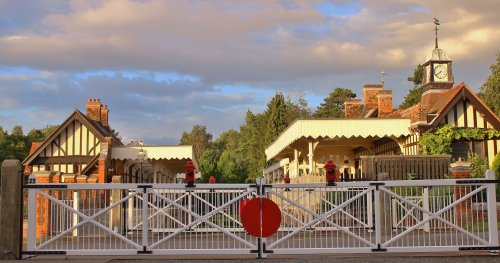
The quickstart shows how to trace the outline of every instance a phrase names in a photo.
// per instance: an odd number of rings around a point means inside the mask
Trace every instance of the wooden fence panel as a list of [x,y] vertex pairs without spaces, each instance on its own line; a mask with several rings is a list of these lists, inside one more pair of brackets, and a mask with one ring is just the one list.
[[382,156],[361,156],[360,158],[361,174],[356,174],[355,179],[368,180],[378,180],[378,175],[387,173],[389,180],[406,180],[411,178],[419,180],[432,179],[444,179],[448,174],[448,170],[451,160],[451,155],[424,156],[416,155],[412,156],[404,155],[386,155]]

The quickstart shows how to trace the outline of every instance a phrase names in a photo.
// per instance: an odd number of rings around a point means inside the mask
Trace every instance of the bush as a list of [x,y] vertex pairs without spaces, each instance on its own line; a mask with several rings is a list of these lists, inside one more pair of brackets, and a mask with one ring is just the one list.
[[474,178],[484,178],[485,176],[486,171],[488,167],[488,160],[475,154],[472,154],[468,156],[468,160],[471,164],[473,168],[471,172],[471,177]]
[[[493,161],[490,168],[491,169],[494,171],[496,180],[500,180],[500,153],[498,153],[493,160]],[[500,201],[500,184],[497,183],[496,186],[496,196],[497,201]]]

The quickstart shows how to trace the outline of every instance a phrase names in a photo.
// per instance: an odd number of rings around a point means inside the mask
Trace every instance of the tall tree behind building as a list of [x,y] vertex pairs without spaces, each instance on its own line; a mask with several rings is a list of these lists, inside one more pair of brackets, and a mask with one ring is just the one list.
[[208,147],[212,139],[212,134],[207,132],[206,126],[202,125],[193,125],[191,132],[183,132],[180,141],[179,145],[193,145],[194,151],[197,158],[200,158]]
[[405,97],[402,103],[399,107],[399,108],[404,109],[408,108],[414,105],[420,101],[421,97],[423,91],[421,85],[423,78],[423,66],[419,64],[414,70],[414,73],[412,77],[408,77],[408,81],[413,82],[414,86],[413,87]]
[[286,113],[286,117],[285,117],[288,124],[289,126],[295,119],[300,118],[310,118],[312,114],[312,110],[309,108],[307,100],[304,98],[305,94],[302,90],[299,94],[293,97],[291,96],[287,96],[286,101],[287,109]]
[[496,63],[490,66],[491,72],[490,76],[488,78],[485,83],[481,86],[480,91],[478,94],[483,101],[490,107],[497,116],[500,116],[500,52],[496,54],[497,58],[496,59]]
[[284,96],[279,92],[268,102],[267,107],[265,114],[267,118],[267,124],[266,143],[269,143],[279,136],[280,133],[286,128],[288,124],[286,118],[287,107]]
[[344,118],[344,102],[349,99],[356,97],[356,94],[351,91],[350,89],[337,87],[330,93],[318,107],[312,117],[319,118]]

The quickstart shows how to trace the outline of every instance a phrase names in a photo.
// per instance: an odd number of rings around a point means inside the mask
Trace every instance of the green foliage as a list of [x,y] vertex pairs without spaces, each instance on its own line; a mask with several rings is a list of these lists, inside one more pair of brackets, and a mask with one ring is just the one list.
[[488,162],[487,158],[482,157],[475,154],[471,154],[468,156],[468,160],[471,164],[473,168],[471,172],[471,177],[474,178],[484,178],[485,176],[486,171],[488,168]]
[[212,135],[207,132],[206,126],[202,125],[193,125],[192,132],[183,132],[182,136],[180,140],[180,145],[193,145],[195,156],[201,157],[205,151],[209,146],[212,139]]
[[417,86],[421,84],[422,83],[424,70],[423,66],[420,64],[418,65],[417,65],[415,69],[412,77],[408,77],[407,80],[414,83],[415,86]]
[[483,85],[482,85],[478,94],[483,100],[493,111],[497,116],[500,115],[500,52],[496,54],[497,58],[496,59],[496,63],[490,66],[491,74]]
[[50,135],[48,127],[51,127],[52,131],[51,132],[59,126],[55,126],[49,125],[42,129],[34,129],[29,132],[28,135],[25,135],[21,126],[17,125],[12,130],[10,134],[6,131],[0,125],[0,163],[7,159],[15,159],[22,160],[26,158],[29,152],[32,142],[41,142],[47,138],[49,134]]
[[207,183],[210,176],[214,176],[215,177],[217,182],[221,181],[220,180],[220,177],[217,169],[217,165],[218,157],[214,150],[213,149],[209,149],[205,151],[201,157],[198,162],[200,171],[202,174],[202,182]]
[[316,110],[312,117],[319,118],[344,118],[344,102],[349,99],[356,97],[356,94],[351,91],[353,90],[338,87],[328,95]]
[[244,156],[246,156],[247,162],[247,182],[254,182],[256,178],[262,175],[262,171],[265,167],[266,163],[266,159],[264,151],[267,145],[263,138],[265,138],[267,126],[266,114],[259,114],[255,115],[250,111],[248,111],[245,120],[245,124],[240,127],[241,141],[241,151]]
[[230,151],[224,151],[221,155],[219,160],[217,164],[218,169],[220,174],[221,182],[230,183],[242,183],[245,181],[246,177],[244,160],[239,158],[234,152]]
[[[490,169],[494,171],[496,180],[500,180],[500,153],[498,153],[493,160]],[[500,201],[500,184],[497,183],[496,186],[496,196],[497,201]]]
[[404,109],[406,109],[416,104],[421,100],[421,96],[423,92],[423,88],[419,86],[415,86],[417,87],[412,88],[409,92],[405,97],[402,103],[399,107],[399,108]]
[[267,116],[267,125],[266,142],[269,143],[276,139],[282,131],[286,128],[288,124],[286,120],[286,116],[287,106],[284,97],[282,93],[277,93],[270,101],[267,106],[267,109],[265,113]]
[[292,97],[288,96],[286,100],[286,107],[287,109],[285,117],[287,123],[290,124],[296,119],[301,118],[310,118],[312,114],[312,112],[308,105],[307,101],[304,97],[304,93],[300,93],[298,96],[292,98]]
[[419,143],[423,155],[451,154],[452,149],[451,146],[452,141],[465,140],[481,140],[490,139],[494,137],[500,137],[500,131],[492,129],[451,127],[450,125],[444,125],[439,128],[435,130],[424,133],[421,137]]
[[414,73],[412,77],[408,77],[408,81],[413,82],[414,86],[405,97],[402,103],[399,107],[399,108],[404,109],[406,109],[414,105],[420,101],[423,90],[421,86],[420,86],[422,82],[423,78],[423,66],[419,64],[414,70]]

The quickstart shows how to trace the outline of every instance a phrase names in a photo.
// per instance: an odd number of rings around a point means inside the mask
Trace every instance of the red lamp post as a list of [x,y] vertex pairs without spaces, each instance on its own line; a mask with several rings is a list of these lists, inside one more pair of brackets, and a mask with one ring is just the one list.
[[195,177],[194,170],[195,172],[195,167],[192,161],[187,161],[186,165],[185,166],[185,180],[187,184],[186,187],[195,187],[194,183],[195,181]]
[[336,170],[336,166],[333,162],[332,160],[328,160],[325,165],[326,176],[327,186],[334,186],[337,184],[334,182],[338,181],[339,176],[339,172],[340,171]]

